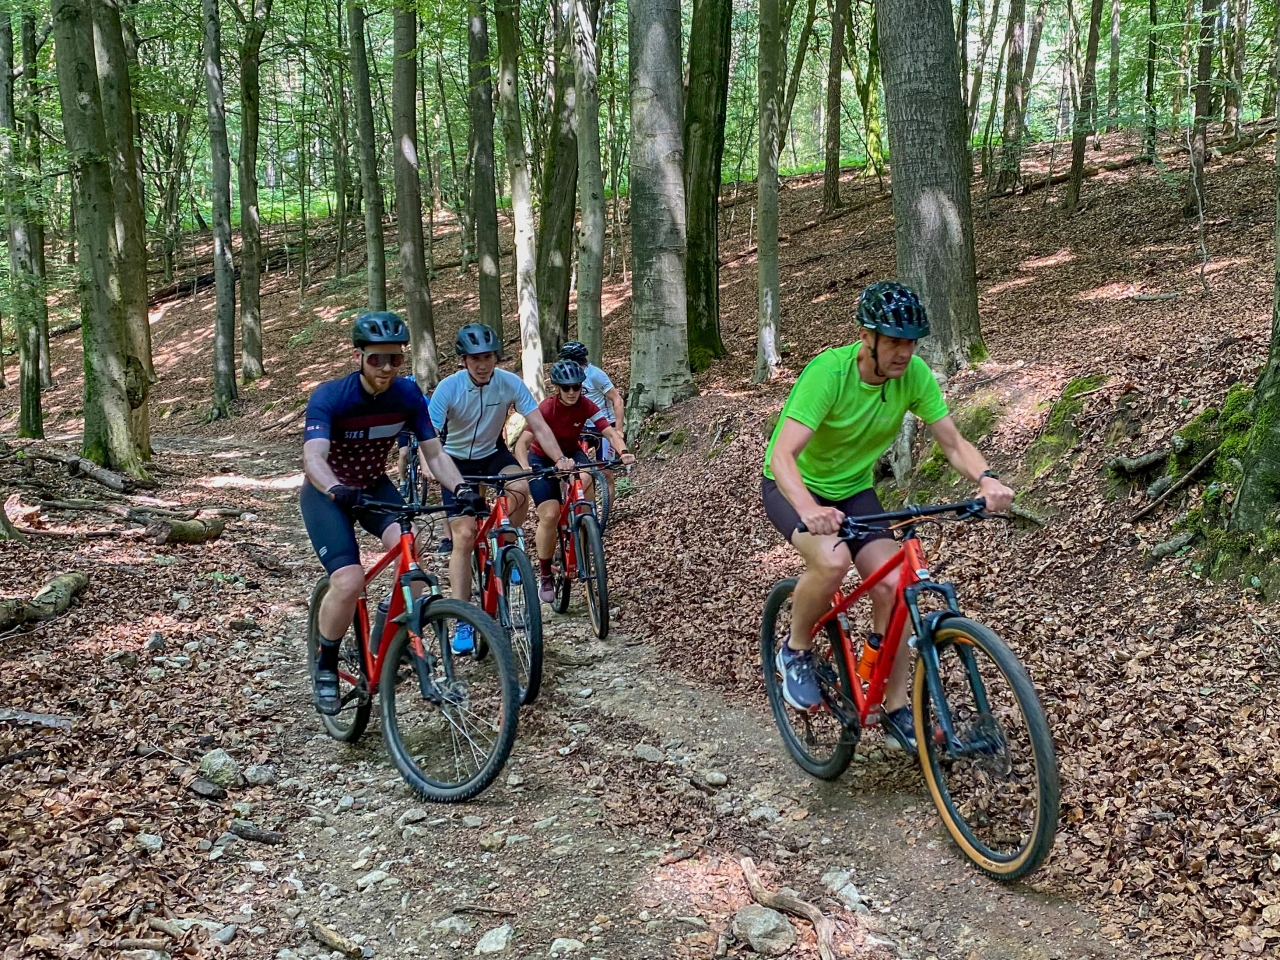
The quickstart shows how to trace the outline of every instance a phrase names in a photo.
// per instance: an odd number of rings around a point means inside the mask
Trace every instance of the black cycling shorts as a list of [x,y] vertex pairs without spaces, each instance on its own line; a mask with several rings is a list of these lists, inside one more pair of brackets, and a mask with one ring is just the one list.
[[[452,458],[460,473],[469,485],[476,485],[467,477],[488,476],[496,476],[511,467],[522,468],[517,459],[503,443],[499,443],[494,452],[485,457],[473,459],[464,459]],[[442,503],[449,508],[448,516],[456,516],[455,501],[452,491],[444,490],[442,494]]]
[[[367,531],[377,537],[396,521],[392,514],[366,511],[349,511],[338,505],[305,480],[300,495],[300,507],[306,530],[313,546],[326,572],[331,573],[347,565],[360,565],[360,552],[353,525],[357,522]],[[404,503],[396,485],[384,474],[380,479],[361,489],[369,499],[397,503]]]
[[[800,521],[798,513],[773,481],[765,476],[762,480],[761,491],[766,513],[771,523],[790,542]],[[883,513],[883,509],[873,488],[869,488],[843,500],[831,500],[813,493],[814,498],[819,504],[838,508],[847,516],[855,517]],[[884,529],[849,542],[850,556],[855,558],[862,548],[874,540],[893,539],[891,530]]]
[[[530,489],[535,504],[539,505],[547,501],[563,502],[563,483],[560,477],[547,477],[543,478],[531,478]],[[531,469],[537,470],[554,468],[556,460],[530,452],[529,459]],[[585,465],[591,463],[591,458],[580,448],[573,448],[572,457],[575,462]]]

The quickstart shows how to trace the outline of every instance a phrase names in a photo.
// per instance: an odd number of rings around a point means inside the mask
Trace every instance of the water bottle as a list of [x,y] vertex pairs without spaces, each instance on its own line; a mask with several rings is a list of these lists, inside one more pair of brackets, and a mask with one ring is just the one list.
[[371,646],[376,650],[380,648],[381,637],[387,616],[389,612],[390,603],[390,599],[384,599],[378,603],[371,635]]
[[879,654],[880,647],[882,642],[882,636],[872,632],[866,639],[857,667],[857,673],[860,679],[865,682],[870,682]]

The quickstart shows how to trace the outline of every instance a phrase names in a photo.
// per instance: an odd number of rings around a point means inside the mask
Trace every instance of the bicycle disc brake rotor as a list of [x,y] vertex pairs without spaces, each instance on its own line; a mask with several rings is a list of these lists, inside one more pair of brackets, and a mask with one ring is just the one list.
[[960,736],[967,757],[971,759],[975,766],[992,777],[1007,777],[1012,771],[1013,764],[1004,732],[997,720],[989,714],[981,714],[963,730]]

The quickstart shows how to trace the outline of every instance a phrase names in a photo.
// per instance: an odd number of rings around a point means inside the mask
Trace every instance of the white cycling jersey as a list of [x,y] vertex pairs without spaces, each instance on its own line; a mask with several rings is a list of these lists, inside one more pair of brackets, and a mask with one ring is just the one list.
[[537,408],[537,402],[519,376],[496,368],[490,381],[483,385],[476,384],[466,370],[460,370],[441,381],[430,398],[429,411],[432,424],[444,440],[444,450],[457,461],[479,459],[493,454],[503,433],[509,407],[514,404],[517,412],[526,417]]

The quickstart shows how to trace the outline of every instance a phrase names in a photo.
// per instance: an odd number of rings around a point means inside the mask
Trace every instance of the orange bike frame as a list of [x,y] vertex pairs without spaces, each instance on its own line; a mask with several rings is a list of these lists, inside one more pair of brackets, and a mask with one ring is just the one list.
[[571,535],[576,524],[576,518],[594,507],[594,502],[586,500],[580,469],[575,469],[570,476],[568,487],[561,508],[558,523],[558,529],[564,556],[564,574],[566,579],[573,580],[578,579],[578,559],[576,555],[575,538]]
[[[364,582],[365,590],[394,560],[396,564],[395,581],[398,588],[392,591],[388,613],[383,625],[381,636],[376,639],[376,648],[372,642],[367,593],[363,591],[358,601],[356,617],[361,641],[362,654],[365,659],[365,671],[371,691],[376,690],[385,658],[385,652],[399,625],[395,622],[408,608],[412,601],[406,575],[419,570],[414,537],[411,530],[405,532],[404,528],[398,544],[381,557],[365,575]],[[354,686],[359,685],[361,679],[343,674],[343,679]],[[421,639],[414,637],[416,652],[423,653],[417,647]]]
[[[486,566],[490,561],[489,550],[489,538],[495,531],[509,525],[509,511],[505,492],[496,496],[488,516],[478,527],[476,539],[473,550],[476,558],[476,569],[483,579]],[[501,576],[489,576],[487,584],[481,592],[481,606],[484,611],[495,618],[498,616],[498,600],[503,588]]]
[[[827,625],[834,622],[840,639],[839,655],[845,662],[860,720],[864,727],[878,720],[885,690],[910,615],[903,591],[928,577],[927,565],[919,540],[909,535],[901,544],[894,556],[849,593],[835,592],[831,608],[815,623],[812,634],[815,641]],[[839,618],[851,606],[864,597],[895,570],[900,570],[888,627],[883,636],[882,642],[870,681],[864,686],[856,671],[857,662],[849,632]]]

